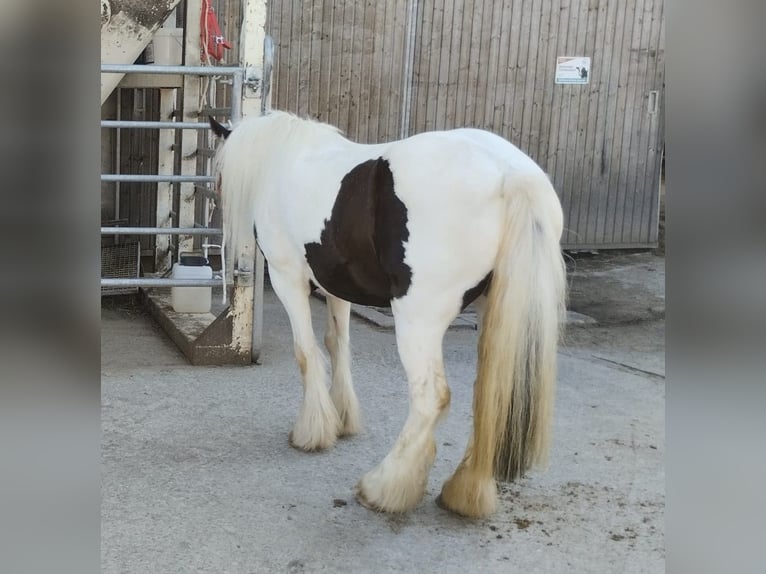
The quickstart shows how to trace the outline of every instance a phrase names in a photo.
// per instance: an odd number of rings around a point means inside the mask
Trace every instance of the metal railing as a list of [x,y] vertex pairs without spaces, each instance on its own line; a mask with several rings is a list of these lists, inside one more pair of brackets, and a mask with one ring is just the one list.
[[[232,94],[242,94],[245,76],[245,69],[240,67],[214,66],[119,65],[102,64],[100,73],[115,73],[126,74],[131,73],[177,75],[218,76],[231,76]],[[161,287],[184,286],[220,286],[224,284],[224,277],[213,279],[189,279],[155,278],[101,278],[101,287]],[[221,236],[223,230],[216,228],[196,227],[192,228],[152,227],[101,227],[101,235],[198,235]],[[105,174],[101,174],[101,182],[162,183],[206,183],[214,181],[213,176],[197,175]],[[208,122],[139,121],[117,120],[101,120],[101,127],[109,129],[163,129],[184,130],[189,129],[200,130],[209,129]],[[241,97],[233,96],[231,100],[231,123],[237,123],[242,117]]]

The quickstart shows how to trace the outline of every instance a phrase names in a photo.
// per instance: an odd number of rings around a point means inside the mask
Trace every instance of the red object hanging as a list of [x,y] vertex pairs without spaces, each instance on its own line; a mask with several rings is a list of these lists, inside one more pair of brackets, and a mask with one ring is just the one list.
[[231,43],[225,39],[221,32],[219,24],[210,0],[203,0],[200,25],[201,29],[201,39],[202,51],[201,58],[203,62],[207,61],[207,56],[218,61],[222,60],[224,56],[224,49],[232,49]]

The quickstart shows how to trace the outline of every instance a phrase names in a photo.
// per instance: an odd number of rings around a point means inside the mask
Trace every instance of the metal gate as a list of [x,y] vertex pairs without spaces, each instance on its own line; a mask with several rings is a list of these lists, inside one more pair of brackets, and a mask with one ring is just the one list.
[[[224,285],[224,276],[233,287],[230,307],[213,324],[218,331],[231,330],[227,343],[232,354],[247,363],[259,357],[262,340],[262,314],[263,264],[255,259],[254,244],[243,246],[241,253],[222,254],[222,274],[212,279],[182,279],[166,277],[172,263],[173,255],[194,245],[194,238],[204,238],[204,245],[221,246],[222,228],[208,226],[207,217],[204,224],[187,227],[173,227],[173,205],[180,205],[188,212],[194,213],[194,196],[200,192],[211,193],[207,186],[215,180],[209,173],[174,173],[174,162],[161,162],[157,174],[136,174],[114,173],[100,175],[102,182],[128,183],[143,182],[166,185],[157,195],[158,226],[127,227],[101,226],[101,236],[154,236],[158,237],[155,252],[157,267],[154,276],[136,277],[101,277],[101,289],[169,287],[215,287]],[[225,77],[230,82],[232,94],[242,94],[248,70],[240,67],[209,66],[101,65],[101,72],[125,74],[137,73],[165,76]],[[160,144],[169,149],[174,146],[175,132],[179,130],[209,130],[208,122],[186,121],[137,121],[116,119],[101,121],[101,128],[118,129],[161,129]],[[242,118],[241,97],[232,96],[230,109],[212,108],[203,111],[218,116],[228,115],[235,124]],[[194,148],[195,157],[184,157],[193,161],[198,153],[210,158],[215,150]],[[172,236],[177,238],[176,246],[168,239]],[[209,167],[210,161],[201,163]]]

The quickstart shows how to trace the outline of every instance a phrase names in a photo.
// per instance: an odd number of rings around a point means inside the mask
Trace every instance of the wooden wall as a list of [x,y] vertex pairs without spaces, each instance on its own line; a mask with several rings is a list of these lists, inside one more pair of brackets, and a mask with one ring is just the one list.
[[[276,48],[273,106],[339,125],[351,139],[362,142],[386,141],[428,130],[467,126],[484,128],[502,135],[531,155],[551,176],[562,199],[566,229],[563,244],[570,248],[651,246],[657,242],[660,165],[664,143],[664,0],[392,0],[387,2],[367,0],[273,0],[266,30],[274,37]],[[591,72],[589,85],[556,85],[554,79],[557,56],[590,56]],[[657,111],[650,114],[649,101],[651,91],[657,91]]]
[[376,2],[368,0],[319,0],[313,1],[285,0],[270,3],[268,30],[276,42],[273,105],[277,109],[288,110],[342,127],[353,140],[366,143],[399,138],[403,93],[407,0]]

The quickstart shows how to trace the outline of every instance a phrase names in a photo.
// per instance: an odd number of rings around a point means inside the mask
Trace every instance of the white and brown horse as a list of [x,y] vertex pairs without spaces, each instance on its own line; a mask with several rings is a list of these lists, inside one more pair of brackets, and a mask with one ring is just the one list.
[[[410,410],[406,423],[388,455],[358,481],[356,498],[367,507],[388,512],[405,512],[421,502],[436,452],[433,430],[451,402],[442,358],[442,340],[451,322],[465,306],[480,296],[483,310],[473,404],[473,431],[463,460],[443,488],[438,503],[462,515],[478,517],[492,513],[496,506],[496,480],[512,480],[536,463],[546,462],[555,383],[557,342],[565,295],[565,273],[559,242],[562,231],[562,209],[548,177],[535,162],[508,141],[485,131],[469,129],[424,133],[399,141],[377,145],[360,145],[345,139],[335,127],[274,111],[268,115],[244,121],[231,131],[211,119],[213,131],[226,139],[215,157],[224,214],[225,241],[230,253],[254,230],[267,261],[272,286],[288,312],[304,389],[303,403],[289,439],[294,447],[307,451],[329,448],[338,438],[361,430],[359,406],[351,381],[349,337],[350,303],[392,307],[398,351],[409,381]],[[326,367],[312,327],[308,295],[316,287],[327,297],[328,319],[325,343],[331,357],[332,379],[328,390]]]

